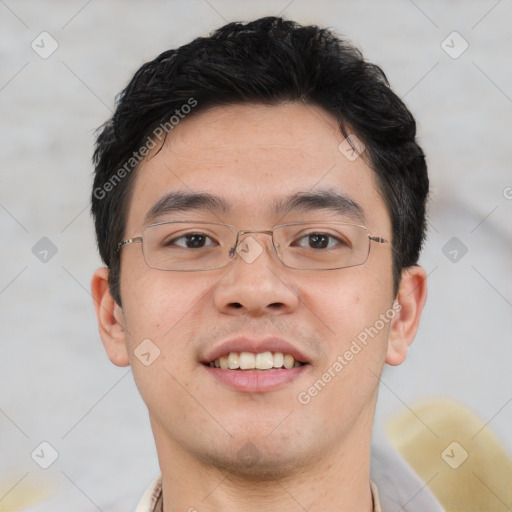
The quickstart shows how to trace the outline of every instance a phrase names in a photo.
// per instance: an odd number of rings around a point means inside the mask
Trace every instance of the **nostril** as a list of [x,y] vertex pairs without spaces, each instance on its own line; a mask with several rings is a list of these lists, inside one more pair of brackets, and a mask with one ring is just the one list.
[[236,303],[232,303],[231,306],[237,309],[239,309],[243,307],[242,304],[241,304],[237,302]]

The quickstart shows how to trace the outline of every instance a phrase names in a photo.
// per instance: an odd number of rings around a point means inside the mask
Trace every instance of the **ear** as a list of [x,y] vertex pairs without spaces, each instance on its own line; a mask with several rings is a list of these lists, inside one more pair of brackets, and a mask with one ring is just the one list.
[[421,313],[427,297],[427,276],[425,270],[420,266],[415,265],[408,267],[403,270],[399,288],[393,309],[397,312],[391,323],[388,340],[388,346],[385,362],[393,366],[401,364],[406,358],[408,349],[415,337],[419,324]]
[[97,270],[92,277],[91,288],[99,329],[101,339],[107,353],[112,363],[118,366],[129,366],[128,349],[127,351],[125,325],[123,313],[121,308],[114,300],[110,292],[108,279],[109,273],[108,268],[104,267]]

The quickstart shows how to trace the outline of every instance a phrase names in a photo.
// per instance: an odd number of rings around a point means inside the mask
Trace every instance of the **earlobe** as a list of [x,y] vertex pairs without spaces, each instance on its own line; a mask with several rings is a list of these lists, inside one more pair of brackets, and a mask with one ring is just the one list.
[[97,270],[92,277],[91,287],[101,340],[112,363],[118,366],[125,366],[129,365],[128,351],[126,343],[126,335],[124,317],[121,307],[117,304],[110,293],[108,279],[109,268],[104,267]]
[[421,313],[426,300],[427,292],[427,278],[425,270],[420,266],[415,265],[405,268],[402,272],[402,276],[399,289],[396,300],[399,306],[395,307],[396,314],[391,323],[391,327],[389,332],[387,353],[385,361],[390,365],[400,365],[406,358],[408,349],[415,337],[419,324]]

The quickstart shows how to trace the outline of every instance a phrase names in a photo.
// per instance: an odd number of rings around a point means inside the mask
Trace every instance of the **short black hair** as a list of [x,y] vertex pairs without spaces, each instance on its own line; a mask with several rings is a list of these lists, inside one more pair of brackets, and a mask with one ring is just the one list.
[[429,185],[424,153],[416,141],[416,123],[403,101],[390,89],[385,73],[376,65],[366,62],[359,51],[329,29],[303,25],[278,17],[265,17],[246,23],[232,22],[216,30],[208,37],[200,37],[185,45],[164,52],[140,68],[118,98],[114,115],[100,129],[94,153],[95,176],[92,197],[92,210],[100,255],[109,269],[109,288],[117,303],[121,304],[120,283],[120,257],[117,247],[123,236],[135,171],[151,141],[164,130],[168,134],[184,114],[195,115],[209,108],[238,103],[256,103],[268,105],[297,101],[320,106],[336,118],[345,137],[353,133],[366,147],[363,157],[376,174],[378,184],[392,223],[394,293],[398,290],[402,269],[417,264],[425,233],[425,211]]

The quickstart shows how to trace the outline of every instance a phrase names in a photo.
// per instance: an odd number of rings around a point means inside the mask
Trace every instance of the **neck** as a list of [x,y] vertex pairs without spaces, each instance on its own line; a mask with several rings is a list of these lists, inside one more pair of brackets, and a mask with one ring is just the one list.
[[177,443],[171,442],[153,425],[162,473],[164,512],[188,511],[193,512],[262,512],[278,510],[282,512],[317,512],[371,512],[373,507],[369,481],[369,470],[371,425],[362,431],[356,429],[340,443],[314,460],[310,459],[303,464],[295,464],[289,471],[273,474],[272,478],[260,478],[256,475],[246,476],[198,459]]

